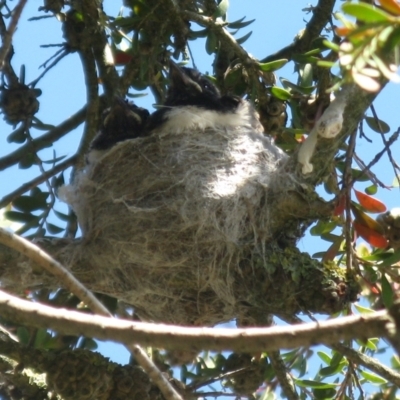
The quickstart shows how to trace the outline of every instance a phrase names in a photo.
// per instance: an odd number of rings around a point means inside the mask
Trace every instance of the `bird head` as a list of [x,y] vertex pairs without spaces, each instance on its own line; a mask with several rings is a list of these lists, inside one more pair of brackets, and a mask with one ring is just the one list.
[[186,106],[190,105],[204,107],[208,108],[217,103],[221,96],[220,92],[211,80],[194,68],[181,67],[172,61],[170,61],[169,77],[170,81],[170,86],[166,98],[165,105],[170,106]]
[[100,155],[112,147],[119,142],[130,139],[136,138],[142,135],[146,121],[149,115],[147,110],[138,106],[119,97],[115,97],[112,106],[105,110],[102,115],[99,132],[92,142],[87,157],[88,162],[92,162],[98,159]]

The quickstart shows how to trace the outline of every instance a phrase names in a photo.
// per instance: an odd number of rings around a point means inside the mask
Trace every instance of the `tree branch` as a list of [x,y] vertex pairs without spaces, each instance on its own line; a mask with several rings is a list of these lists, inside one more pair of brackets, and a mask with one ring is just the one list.
[[281,386],[283,392],[286,398],[290,400],[298,400],[299,398],[298,394],[296,393],[295,386],[291,377],[287,370],[287,369],[280,355],[279,351],[273,351],[268,353],[269,358],[276,374],[278,380]]
[[309,51],[314,40],[317,39],[328,22],[332,14],[336,0],[319,0],[317,5],[313,9],[313,15],[309,22],[308,22],[304,31],[298,39],[293,43],[285,47],[274,54],[268,56],[261,60],[261,62],[266,63],[281,59],[286,59],[291,60],[294,55],[303,53]]
[[0,69],[2,69],[5,60],[8,54],[11,47],[12,38],[17,27],[18,22],[22,12],[27,0],[21,0],[14,9],[12,13],[11,21],[7,30],[2,33],[2,41],[3,43],[0,49]]
[[54,276],[58,277],[65,287],[73,293],[84,302],[94,311],[102,315],[111,316],[108,310],[96,298],[91,292],[87,289],[67,270],[57,261],[51,257],[41,249],[27,240],[0,227],[0,242],[28,257]]
[[35,327],[45,327],[69,335],[83,335],[103,340],[112,340],[127,344],[134,342],[144,345],[170,349],[191,350],[195,351],[210,350],[220,351],[229,349],[240,352],[275,351],[284,348],[288,349],[319,344],[330,344],[345,340],[357,338],[364,339],[376,336],[394,337],[395,333],[394,324],[386,311],[380,311],[370,315],[350,316],[319,322],[315,322],[286,327],[232,329],[212,328],[190,328],[160,324],[145,323],[119,319],[118,320],[96,315],[91,316],[87,314],[63,309],[55,309],[51,307],[19,299],[4,292],[0,292],[0,311],[2,316],[9,320]]
[[[45,252],[27,240],[5,230],[0,227],[0,242],[23,254],[41,266],[47,271],[59,278],[66,288],[87,304],[93,311],[105,316],[112,317],[111,313],[107,309],[99,300],[66,269],[58,262],[53,259]],[[182,400],[180,396],[170,384],[143,350],[137,344],[132,344],[132,339],[129,342],[125,343],[128,350],[135,356],[138,363],[150,377],[168,400]]]
[[25,144],[13,152],[4,157],[0,158],[0,171],[1,171],[18,163],[27,154],[32,151],[38,151],[47,147],[80,125],[85,119],[87,108],[86,106],[56,127],[52,129],[45,134],[34,140],[30,143]]
[[49,170],[28,182],[27,182],[14,191],[3,197],[0,201],[0,209],[6,206],[24,193],[28,191],[42,183],[52,177],[56,174],[66,169],[74,164],[76,160],[77,156],[73,156],[60,163],[53,168]]
[[342,354],[347,358],[356,364],[362,365],[372,371],[391,382],[395,385],[400,387],[400,374],[397,372],[387,367],[386,365],[382,364],[377,360],[342,344],[339,343],[328,346]]

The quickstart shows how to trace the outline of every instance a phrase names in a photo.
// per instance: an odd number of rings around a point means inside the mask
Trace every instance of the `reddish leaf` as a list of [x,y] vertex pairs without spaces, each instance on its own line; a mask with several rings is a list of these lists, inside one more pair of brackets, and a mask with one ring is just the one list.
[[346,196],[343,194],[336,199],[336,204],[334,210],[334,215],[337,216],[342,215],[345,209],[346,203]]
[[387,246],[387,239],[381,234],[368,227],[361,224],[360,222],[354,221],[353,224],[354,228],[358,234],[360,236],[365,240],[371,245],[375,247],[382,248],[386,248]]
[[380,3],[383,8],[387,11],[395,15],[400,15],[400,4],[395,0],[379,0]]
[[380,213],[385,212],[387,208],[386,207],[382,202],[371,196],[361,192],[354,189],[353,189],[360,204],[366,211],[373,213]]
[[359,209],[358,205],[352,202],[351,205],[351,209],[354,215],[356,220],[362,225],[366,226],[375,231],[382,234],[384,233],[384,229],[383,228],[379,223],[369,216],[363,211]]
[[329,248],[325,253],[322,259],[322,262],[331,261],[334,259],[338,252],[340,248],[341,244],[343,240],[343,237],[339,237]]
[[353,30],[353,28],[346,27],[342,26],[343,27],[336,27],[335,30],[336,34],[343,37],[349,35]]
[[113,53],[115,66],[116,65],[125,65],[129,63],[132,59],[132,55],[120,50],[115,50]]

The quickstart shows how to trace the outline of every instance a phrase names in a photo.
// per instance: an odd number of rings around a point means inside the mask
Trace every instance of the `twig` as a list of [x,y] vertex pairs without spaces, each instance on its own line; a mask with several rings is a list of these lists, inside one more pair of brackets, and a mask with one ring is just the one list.
[[385,365],[380,363],[379,361],[360,352],[339,343],[328,346],[341,354],[343,354],[347,358],[352,361],[356,364],[361,365],[377,374],[391,382],[395,385],[400,387],[400,374]]
[[27,1],[28,0],[21,0],[14,9],[12,13],[11,21],[7,30],[2,35],[2,41],[3,43],[0,49],[0,69],[2,69],[5,60],[8,54],[10,49],[13,36],[23,9]]
[[314,40],[319,37],[323,29],[330,20],[334,5],[335,5],[335,0],[319,0],[317,5],[313,9],[313,15],[309,22],[308,22],[304,31],[298,39],[293,43],[285,47],[274,54],[268,56],[260,61],[263,62],[270,62],[281,59],[286,59],[291,60],[294,55],[303,53],[311,49],[311,46]]
[[288,372],[279,352],[280,351],[273,351],[268,353],[268,356],[271,362],[272,367],[273,367],[284,394],[287,399],[292,400],[298,400],[299,397],[295,389],[295,386],[293,382],[292,378]]
[[280,326],[265,328],[242,328],[233,330],[220,328],[191,328],[161,324],[153,324],[120,319],[113,319],[101,316],[55,308],[19,299],[0,291],[0,311],[3,317],[16,322],[36,327],[45,327],[69,335],[83,335],[103,340],[111,340],[129,344],[134,341],[143,345],[170,349],[191,350],[195,351],[210,350],[220,351],[229,349],[240,352],[274,351],[284,348],[288,349],[319,344],[335,344],[343,340],[357,338],[364,339],[377,336],[393,337],[396,333],[394,324],[387,311],[383,310],[368,315],[348,316],[324,321],[307,323],[288,327]]
[[[388,188],[387,187],[383,182],[379,180],[375,174],[369,169],[367,169],[367,167],[363,160],[354,152],[353,154],[353,158],[356,163],[361,170],[360,175],[361,177],[363,174],[367,175],[370,180],[376,185],[378,185],[384,188]],[[352,185],[354,184],[355,180],[353,177],[352,181]]]
[[103,315],[109,316],[110,314],[106,308],[98,301],[92,293],[88,290],[67,270],[57,261],[55,260],[37,246],[33,244],[29,241],[13,233],[9,232],[2,228],[0,228],[0,242],[26,256],[50,273],[57,277],[64,283],[65,287],[77,296],[89,306],[93,311]]
[[66,169],[75,163],[76,159],[76,156],[73,156],[60,163],[53,168],[45,172],[28,182],[27,182],[14,191],[3,197],[0,201],[0,209],[6,206],[24,193],[40,184],[51,177],[60,172]]
[[45,67],[45,70],[33,81],[29,84],[31,87],[35,87],[38,82],[45,76],[48,71],[56,65],[57,65],[59,61],[60,61],[66,56],[69,54],[69,51],[65,50],[66,49],[61,49],[55,54],[62,53],[47,67]]
[[93,139],[96,133],[98,126],[98,120],[100,111],[100,107],[98,89],[98,79],[95,60],[91,49],[87,49],[83,50],[79,50],[78,53],[82,62],[85,79],[87,95],[87,111],[84,132],[81,139],[77,153],[78,157],[77,164],[77,168],[83,167],[84,163],[84,154],[86,153],[90,143]]
[[389,159],[394,170],[395,175],[398,179],[398,177],[397,171],[399,170],[399,166],[398,165],[394,159],[389,145],[383,132],[380,122],[373,104],[371,104],[370,108],[374,117],[376,123],[377,123],[382,139],[383,142],[387,151]]
[[86,106],[80,110],[69,118],[56,127],[50,130],[43,135],[33,140],[31,144],[28,143],[20,147],[20,148],[4,157],[0,158],[0,171],[1,171],[18,163],[27,154],[32,151],[32,144],[37,151],[49,146],[49,144],[54,142],[64,136],[71,131],[79,126],[84,121],[87,110]]
[[183,13],[188,19],[193,21],[201,25],[212,29],[219,38],[230,46],[241,60],[245,66],[255,65],[257,63],[256,59],[252,57],[238,44],[236,40],[224,27],[224,23],[220,23],[215,21],[210,17],[206,17],[196,13],[188,11],[184,11]]
[[351,136],[350,134],[349,144],[346,155],[346,159],[343,185],[344,193],[346,201],[345,210],[345,231],[346,253],[346,265],[348,274],[352,269],[352,259],[353,253],[351,231],[351,197],[352,179],[351,166],[355,147],[356,137],[356,132],[355,130]]

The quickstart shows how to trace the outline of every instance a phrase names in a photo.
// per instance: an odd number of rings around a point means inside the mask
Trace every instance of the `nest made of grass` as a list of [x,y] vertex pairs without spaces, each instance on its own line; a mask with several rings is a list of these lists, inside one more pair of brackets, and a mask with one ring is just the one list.
[[255,130],[250,123],[218,129],[195,130],[153,134],[149,136],[125,141],[112,148],[97,164],[89,166],[77,176],[73,184],[63,189],[63,196],[76,212],[83,233],[85,245],[75,249],[71,258],[92,257],[99,276],[115,295],[132,304],[144,319],[185,324],[210,325],[235,318],[238,299],[234,289],[240,262],[251,257],[254,252],[262,254],[264,245],[270,239],[268,203],[269,188],[279,165],[286,157],[269,139]]

